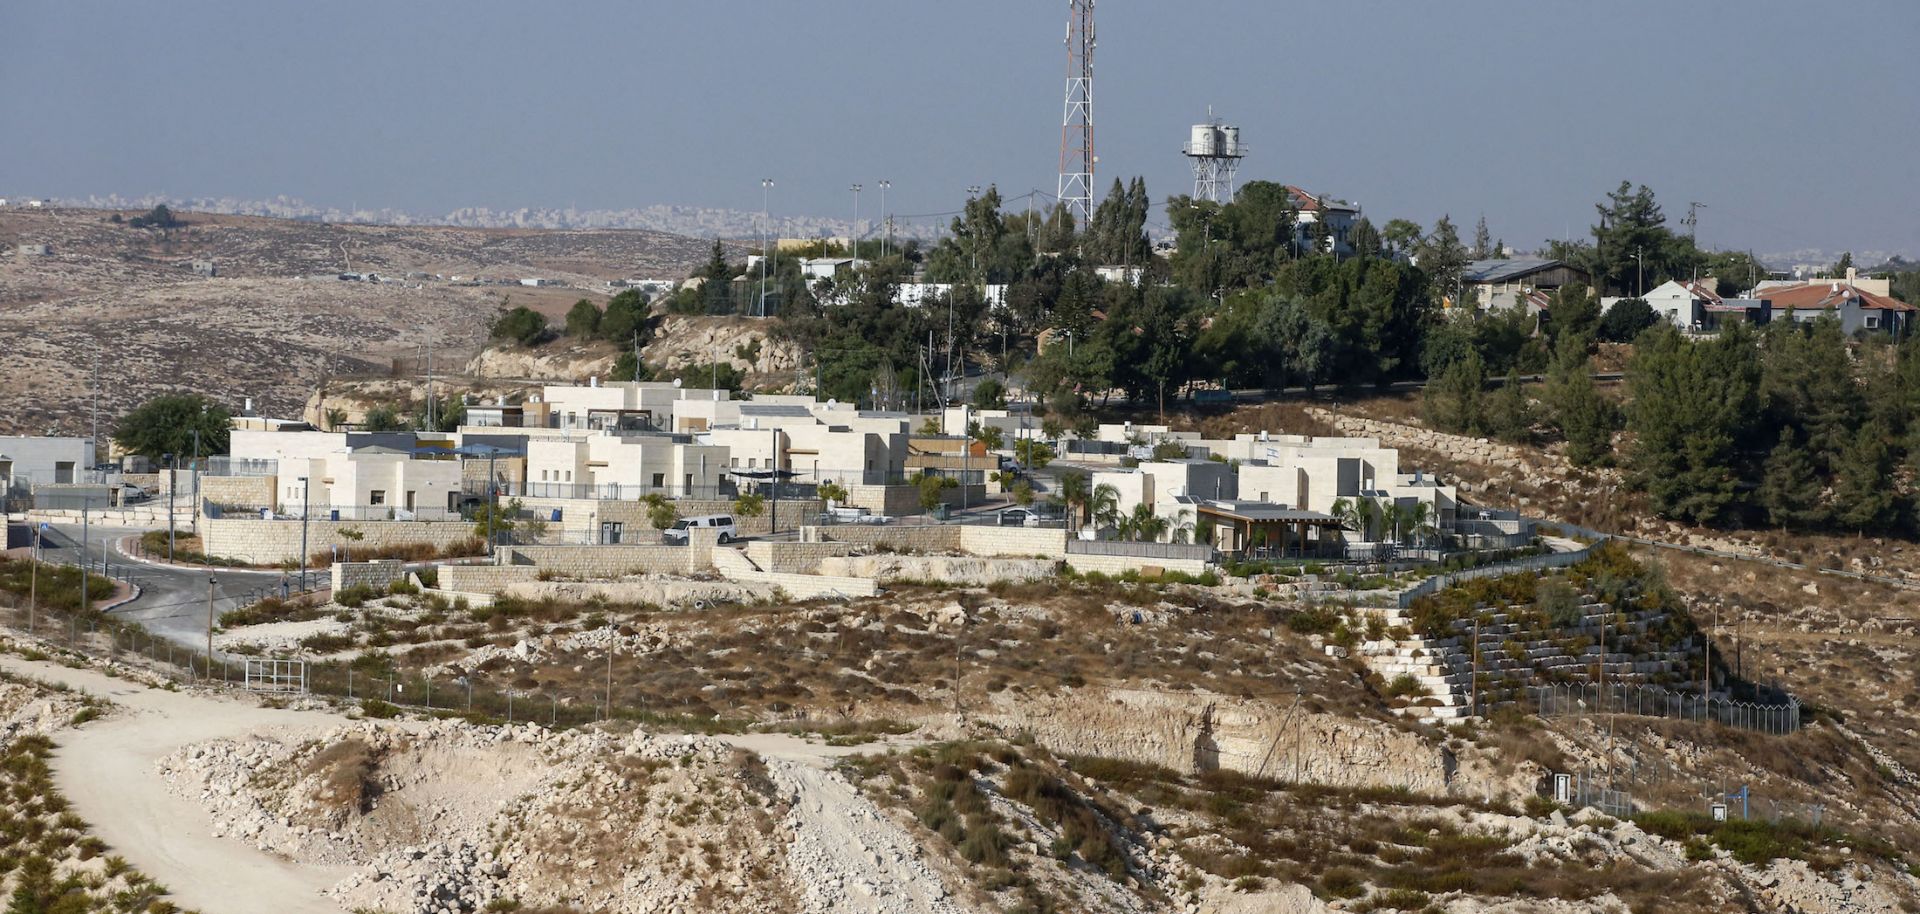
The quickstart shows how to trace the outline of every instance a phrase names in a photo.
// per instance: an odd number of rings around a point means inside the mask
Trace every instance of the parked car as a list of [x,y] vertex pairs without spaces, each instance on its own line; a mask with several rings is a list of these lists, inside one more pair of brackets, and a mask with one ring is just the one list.
[[682,518],[677,521],[674,526],[662,531],[662,538],[664,542],[685,544],[689,538],[688,531],[694,528],[717,528],[719,532],[718,541],[723,544],[730,542],[738,537],[734,518],[729,515],[708,515]]
[[125,484],[120,487],[120,495],[122,504],[129,504],[147,501],[154,497],[154,493],[140,486],[131,484]]

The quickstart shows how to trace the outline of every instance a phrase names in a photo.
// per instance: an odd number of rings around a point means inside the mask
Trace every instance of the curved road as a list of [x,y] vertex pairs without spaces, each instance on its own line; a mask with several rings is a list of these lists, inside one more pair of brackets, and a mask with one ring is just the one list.
[[110,527],[95,525],[84,531],[80,525],[51,525],[42,536],[43,557],[51,561],[74,563],[81,561],[83,543],[90,568],[97,572],[104,563],[110,576],[132,581],[142,589],[137,598],[112,610],[110,615],[143,625],[151,633],[187,648],[203,650],[207,642],[209,578],[213,579],[213,612],[223,613],[238,607],[244,598],[266,589],[279,587],[283,572],[222,568],[211,569],[150,563],[128,556],[120,547],[120,541],[147,531],[142,528]]

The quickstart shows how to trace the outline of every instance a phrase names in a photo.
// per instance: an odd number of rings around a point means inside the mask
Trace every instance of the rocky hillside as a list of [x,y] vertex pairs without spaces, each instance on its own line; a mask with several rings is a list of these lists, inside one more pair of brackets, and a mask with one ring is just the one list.
[[[0,387],[0,433],[84,433],[94,397],[96,359],[102,425],[157,392],[201,392],[237,408],[250,396],[264,412],[291,416],[326,377],[415,373],[429,344],[440,366],[457,367],[482,347],[488,322],[505,306],[527,304],[555,317],[607,277],[681,276],[705,251],[696,239],[642,231],[467,230],[435,227],[354,226],[184,213],[185,227],[161,231],[114,223],[104,210],[0,210],[0,351],[8,352],[10,375],[26,382]],[[403,279],[409,274],[555,278],[575,286],[554,288],[463,284],[423,278]],[[329,277],[343,271],[380,273],[399,282],[343,282]],[[211,259],[218,275],[196,274],[193,262]]]

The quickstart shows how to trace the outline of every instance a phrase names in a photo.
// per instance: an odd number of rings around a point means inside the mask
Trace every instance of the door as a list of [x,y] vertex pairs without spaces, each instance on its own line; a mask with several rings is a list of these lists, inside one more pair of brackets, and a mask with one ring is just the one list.
[[623,522],[602,522],[599,543],[612,545],[621,543],[623,528]]

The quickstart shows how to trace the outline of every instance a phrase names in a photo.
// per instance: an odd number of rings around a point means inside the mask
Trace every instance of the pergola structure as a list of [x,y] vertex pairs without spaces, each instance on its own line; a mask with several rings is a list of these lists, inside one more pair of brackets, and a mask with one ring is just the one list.
[[1211,521],[1215,529],[1214,546],[1223,553],[1245,553],[1254,548],[1271,549],[1282,555],[1295,554],[1303,555],[1328,549],[1344,541],[1342,522],[1330,515],[1266,502],[1229,500],[1195,500],[1196,520]]

